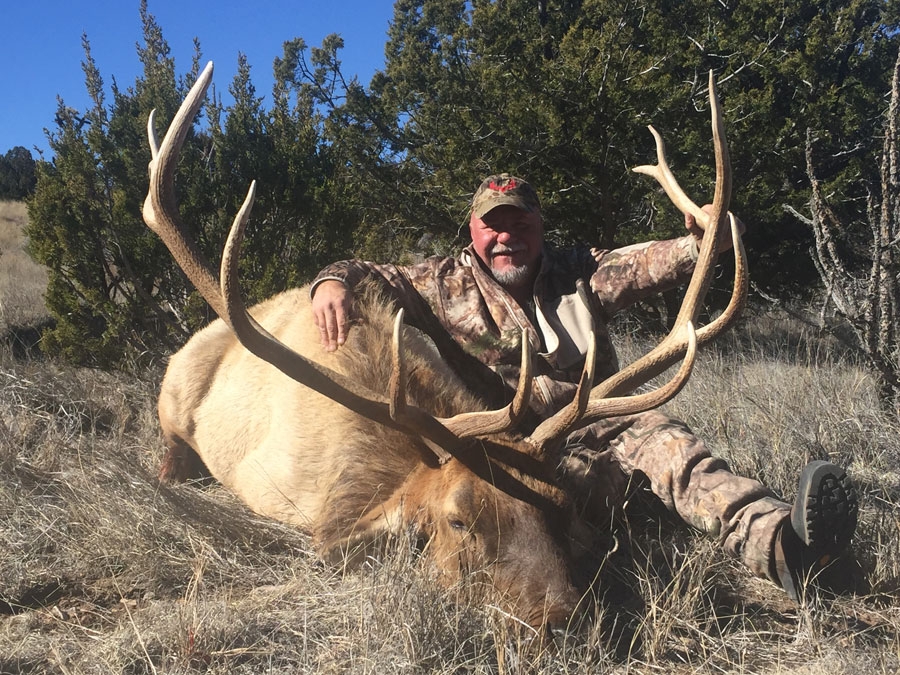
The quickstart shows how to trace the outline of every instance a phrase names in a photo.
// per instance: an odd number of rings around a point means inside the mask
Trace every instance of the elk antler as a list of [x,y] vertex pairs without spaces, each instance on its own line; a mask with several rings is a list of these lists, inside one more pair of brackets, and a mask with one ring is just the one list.
[[[527,404],[530,393],[530,363],[521,370],[528,375],[527,382],[520,380],[519,390],[513,402],[502,410],[483,413],[467,413],[442,420],[415,406],[407,406],[398,393],[392,394],[390,402],[346,377],[298,354],[271,335],[248,314],[239,291],[237,268],[240,246],[255,196],[255,181],[251,183],[245,200],[234,220],[225,246],[218,283],[207,260],[186,233],[180,217],[174,190],[174,177],[178,155],[203,101],[212,77],[213,67],[211,61],[198,77],[175,116],[161,144],[157,140],[153,112],[148,122],[148,135],[152,158],[149,166],[150,185],[143,209],[144,221],[164,242],[178,264],[201,294],[234,333],[243,346],[290,377],[361,415],[383,425],[420,436],[443,463],[460,447],[463,438],[486,429],[494,431],[508,428],[518,420]],[[402,372],[391,376],[397,390],[406,389]],[[400,330],[395,330],[394,353],[402,353]],[[456,433],[475,428],[474,432]]]
[[[584,376],[574,403],[540,424],[530,437],[540,447],[547,448],[579,426],[584,426],[596,420],[616,415],[632,414],[657,407],[678,393],[688,379],[698,345],[708,342],[723,332],[739,315],[746,301],[748,278],[745,253],[734,217],[727,211],[731,190],[731,167],[725,136],[723,120],[712,71],[709,77],[709,93],[716,167],[716,184],[711,213],[707,213],[690,200],[678,184],[668,166],[661,137],[651,126],[657,146],[658,165],[638,167],[634,170],[655,177],[681,212],[693,215],[705,230],[696,265],[674,324],[668,335],[650,352],[593,388],[586,404],[577,403],[584,385]],[[695,333],[693,327],[713,276],[718,253],[718,238],[727,214],[730,225],[735,259],[735,277],[733,293],[727,308],[718,318]],[[676,362],[683,354],[685,362],[670,382],[649,394],[627,397],[621,397],[660,374]]]

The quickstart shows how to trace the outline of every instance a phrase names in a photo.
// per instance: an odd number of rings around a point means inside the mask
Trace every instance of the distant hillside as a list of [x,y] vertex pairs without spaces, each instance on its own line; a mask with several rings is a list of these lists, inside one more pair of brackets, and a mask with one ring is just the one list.
[[47,283],[47,274],[45,268],[34,262],[25,250],[27,241],[23,231],[28,221],[27,209],[24,202],[12,201],[0,201],[0,335],[5,335],[12,331],[32,328],[45,322],[50,318],[44,304],[43,296]]

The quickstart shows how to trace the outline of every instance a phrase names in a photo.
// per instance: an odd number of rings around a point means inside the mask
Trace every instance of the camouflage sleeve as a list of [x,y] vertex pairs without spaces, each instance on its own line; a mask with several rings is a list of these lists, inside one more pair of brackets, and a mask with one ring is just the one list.
[[406,286],[403,275],[395,265],[385,265],[358,260],[345,260],[333,263],[322,269],[310,285],[310,295],[312,299],[319,284],[327,280],[339,280],[352,290],[358,286],[363,280],[371,280],[381,283],[391,295],[396,295],[396,291]]
[[453,259],[440,259],[434,258],[410,267],[376,263],[358,260],[349,260],[333,263],[322,269],[310,285],[310,298],[314,296],[318,284],[329,279],[340,281],[353,291],[363,282],[376,283],[388,297],[395,301],[407,311],[407,322],[418,327],[424,316],[432,316],[431,306],[433,298],[437,293],[434,280],[439,272],[441,263],[452,264]]
[[642,299],[673,288],[687,282],[694,268],[697,257],[697,243],[692,235],[670,240],[645,242],[609,251],[599,251],[595,257],[598,266],[591,277],[591,287],[596,294],[605,313],[610,317],[621,309]]

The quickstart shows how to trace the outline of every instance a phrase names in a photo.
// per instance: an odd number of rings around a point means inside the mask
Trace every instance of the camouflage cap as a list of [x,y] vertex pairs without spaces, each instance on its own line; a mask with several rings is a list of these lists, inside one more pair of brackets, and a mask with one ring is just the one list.
[[479,218],[481,218],[495,207],[508,204],[529,212],[536,212],[540,210],[540,204],[537,194],[530,184],[524,180],[505,173],[490,176],[484,180],[475,192],[472,203],[472,214]]

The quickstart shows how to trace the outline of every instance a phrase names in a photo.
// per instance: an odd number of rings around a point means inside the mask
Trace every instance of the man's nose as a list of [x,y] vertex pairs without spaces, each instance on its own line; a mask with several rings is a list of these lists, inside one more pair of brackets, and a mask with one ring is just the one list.
[[497,241],[501,243],[508,243],[512,238],[512,234],[508,231],[504,230],[497,233]]

